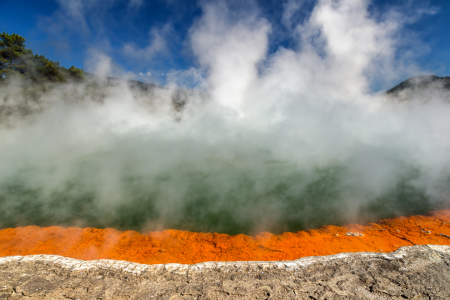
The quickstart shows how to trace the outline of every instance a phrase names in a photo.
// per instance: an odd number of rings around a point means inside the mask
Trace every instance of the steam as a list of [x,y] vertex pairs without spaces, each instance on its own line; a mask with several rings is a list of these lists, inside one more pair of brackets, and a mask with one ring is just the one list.
[[[376,18],[368,12],[369,1],[360,0],[320,0],[306,21],[296,24],[292,12],[286,11],[282,17],[297,45],[294,49],[280,48],[269,55],[272,25],[255,9],[238,16],[224,3],[203,5],[203,16],[190,28],[189,41],[200,67],[170,72],[171,83],[165,87],[140,88],[131,82],[106,80],[106,75],[113,70],[108,57],[99,55],[97,78],[82,84],[35,86],[14,79],[0,89],[1,108],[0,149],[0,226],[5,227],[28,225],[50,225],[108,227],[146,231],[167,228],[202,231],[254,234],[264,230],[275,232],[300,230],[327,224],[362,222],[404,214],[421,213],[448,205],[450,170],[450,108],[446,92],[439,85],[406,97],[406,101],[395,101],[384,94],[371,92],[374,85],[387,84],[417,69],[410,61],[398,59],[399,32],[408,18],[392,11]],[[298,9],[302,6],[290,1],[285,7]]]

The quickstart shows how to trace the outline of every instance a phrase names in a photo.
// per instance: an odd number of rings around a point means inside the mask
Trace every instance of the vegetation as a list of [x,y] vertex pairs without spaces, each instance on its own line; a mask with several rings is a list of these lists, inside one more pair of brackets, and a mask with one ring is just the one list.
[[10,34],[4,32],[0,34],[0,80],[4,80],[12,76],[21,76],[32,80],[36,82],[57,82],[78,81],[82,81],[85,77],[84,71],[73,66],[67,69],[59,65],[59,62],[54,62],[41,55],[34,55],[31,49],[25,49],[25,38],[15,33]]

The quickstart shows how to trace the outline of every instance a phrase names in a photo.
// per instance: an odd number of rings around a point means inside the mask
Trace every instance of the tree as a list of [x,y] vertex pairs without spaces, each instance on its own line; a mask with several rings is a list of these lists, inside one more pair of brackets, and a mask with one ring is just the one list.
[[73,66],[68,69],[60,66],[58,62],[54,62],[41,55],[33,55],[32,51],[28,49],[25,49],[25,39],[19,35],[15,34],[10,34],[3,32],[0,36],[0,79],[6,78],[12,75],[21,75],[36,82],[50,81],[53,82],[81,81],[85,79],[84,71]]
[[19,35],[15,34],[8,34],[4,32],[0,36],[0,74],[1,78],[7,77],[8,75],[17,74],[24,74],[26,71],[26,65],[25,58],[32,56],[32,50],[26,50],[24,45],[25,39]]
[[69,69],[66,70],[67,72],[70,76],[72,78],[75,80],[80,81],[85,79],[85,77],[83,69],[76,68],[76,67],[72,65]]
[[58,63],[53,62],[41,55],[35,55],[33,58],[27,61],[27,68],[28,72],[27,76],[35,81],[42,81],[63,82],[68,81],[62,72],[61,68]]

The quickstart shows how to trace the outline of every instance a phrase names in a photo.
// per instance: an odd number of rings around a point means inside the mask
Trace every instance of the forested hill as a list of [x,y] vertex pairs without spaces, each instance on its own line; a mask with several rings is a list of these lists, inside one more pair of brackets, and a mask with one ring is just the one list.
[[[34,55],[31,49],[27,49],[25,43],[25,38],[17,34],[9,34],[4,32],[0,34],[0,81],[16,76],[28,79],[35,83],[58,82],[62,83],[69,82],[78,82],[95,79],[95,75],[73,66],[68,69],[60,66],[59,62],[52,61],[41,55]],[[158,85],[132,80],[128,80],[130,87],[145,91],[153,90]],[[106,77],[107,82],[113,84],[121,79],[110,77]]]
[[25,38],[17,34],[9,34],[4,32],[0,34],[0,81],[15,76],[20,76],[31,80],[35,82],[57,82],[80,81],[85,80],[85,75],[83,69],[80,69],[73,66],[67,69],[59,65],[59,62],[54,62],[41,55],[34,55],[31,49],[26,49],[25,42]]

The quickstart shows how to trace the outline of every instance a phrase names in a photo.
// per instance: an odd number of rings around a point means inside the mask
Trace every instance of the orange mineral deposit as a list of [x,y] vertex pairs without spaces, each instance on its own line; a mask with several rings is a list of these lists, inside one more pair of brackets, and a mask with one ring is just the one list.
[[402,246],[433,244],[450,245],[450,210],[431,212],[428,216],[414,216],[389,219],[367,225],[325,226],[318,229],[277,235],[265,232],[253,237],[242,235],[231,236],[226,234],[208,233],[199,233],[176,230],[167,230],[142,234],[134,231],[121,232],[114,229],[76,228],[66,228],[55,226],[42,228],[35,226],[12,228],[0,230],[0,256],[51,254],[86,260],[103,259],[125,260],[133,262],[148,264],[175,263],[191,264],[208,261],[263,261],[292,260],[307,256],[328,255],[346,252],[370,251],[375,252],[391,252]]

